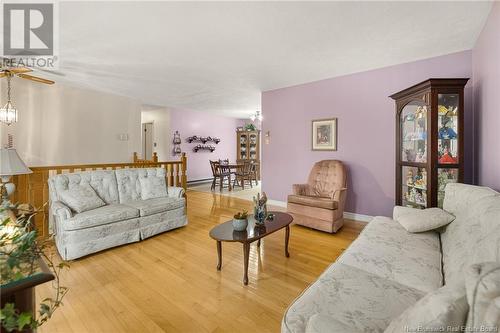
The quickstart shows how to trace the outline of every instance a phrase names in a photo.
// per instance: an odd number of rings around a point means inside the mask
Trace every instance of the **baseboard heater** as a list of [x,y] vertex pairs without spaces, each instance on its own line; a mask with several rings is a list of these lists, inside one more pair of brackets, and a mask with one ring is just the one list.
[[212,178],[206,178],[204,179],[200,179],[187,181],[187,185],[193,185],[205,183],[211,182],[214,179]]

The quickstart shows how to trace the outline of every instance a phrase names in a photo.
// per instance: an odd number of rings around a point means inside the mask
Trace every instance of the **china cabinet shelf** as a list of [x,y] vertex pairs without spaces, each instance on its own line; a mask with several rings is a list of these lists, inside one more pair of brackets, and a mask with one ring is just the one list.
[[451,182],[462,182],[464,171],[464,141],[463,137],[464,129],[464,87],[469,79],[430,79],[389,96],[395,100],[396,108],[396,204],[422,208],[441,206],[443,201],[443,193],[445,185]]
[[415,202],[407,200],[403,201],[407,204],[420,206],[421,207],[426,208],[427,204],[426,206],[426,203]]
[[403,186],[415,188],[423,191],[427,191],[427,187],[422,187],[414,185],[404,184],[403,185]]

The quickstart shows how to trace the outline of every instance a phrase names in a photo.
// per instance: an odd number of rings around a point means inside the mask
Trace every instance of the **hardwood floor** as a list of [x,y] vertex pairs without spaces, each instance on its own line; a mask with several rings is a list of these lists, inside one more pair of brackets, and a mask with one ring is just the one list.
[[[255,243],[251,245],[249,269],[249,286],[243,286],[243,249],[240,243],[223,243],[223,271],[216,270],[217,261],[216,242],[208,236],[209,230],[217,224],[230,219],[237,210],[251,209],[252,202],[216,194],[188,191],[188,208],[189,224],[185,227],[164,233],[144,241],[115,248],[71,262],[71,268],[62,274],[63,285],[70,289],[61,306],[47,323],[40,328],[39,332],[273,332],[279,332],[282,316],[288,305],[336,259],[341,253],[357,236],[364,226],[362,222],[348,221],[338,234],[332,235],[295,225],[291,227],[290,246],[290,259],[284,256],[284,231],[279,231],[263,239],[259,253]],[[37,300],[50,296],[50,283],[37,288]]]

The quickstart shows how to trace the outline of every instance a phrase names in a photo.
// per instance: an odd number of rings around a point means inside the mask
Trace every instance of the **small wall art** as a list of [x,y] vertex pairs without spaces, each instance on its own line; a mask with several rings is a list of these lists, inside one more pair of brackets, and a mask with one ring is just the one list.
[[337,151],[337,118],[331,118],[329,119],[324,119],[312,120],[312,150],[317,151]]

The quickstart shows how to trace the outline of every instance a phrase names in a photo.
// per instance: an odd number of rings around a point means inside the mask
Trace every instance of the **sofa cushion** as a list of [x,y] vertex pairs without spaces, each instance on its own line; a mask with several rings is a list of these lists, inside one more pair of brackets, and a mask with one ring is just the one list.
[[471,259],[471,263],[481,263],[487,261],[493,261],[500,262],[500,195],[486,198],[479,204],[481,211],[479,218],[479,222],[482,228],[478,236],[477,243],[473,248],[473,254]]
[[97,170],[93,171],[87,171],[75,173],[62,174],[54,175],[49,178],[49,184],[50,196],[52,201],[61,201],[60,192],[70,189],[75,186],[83,184],[89,184],[103,201],[107,204],[119,203],[118,190],[115,174],[115,171],[111,170]]
[[[470,196],[466,195],[468,199],[462,203],[469,206],[467,210],[457,210],[456,218],[453,222],[446,226],[444,231],[441,235],[443,254],[443,268],[445,283],[451,282],[456,279],[463,277],[463,273],[470,265],[487,261],[500,261],[500,196],[496,195],[478,195],[475,202]],[[465,192],[469,192],[469,186],[463,184]],[[481,194],[492,193],[486,190]],[[449,184],[446,189],[450,189]]]
[[141,186],[139,178],[160,177],[165,178],[165,168],[137,168],[135,169],[119,169],[115,170],[117,182],[118,184],[119,202],[123,203],[140,200],[142,199],[141,192]]
[[435,207],[433,208],[421,209],[399,206],[395,206],[393,210],[393,219],[400,223],[407,231],[415,233],[429,231],[439,228],[448,224],[454,220],[454,216],[439,208]]
[[338,263],[334,263],[287,309],[282,324],[282,332],[304,332],[310,317],[316,314],[328,316],[342,323],[347,327],[352,327],[351,331],[362,332],[383,332],[393,318],[399,316],[404,310],[412,305],[425,294],[421,291],[352,267]]
[[498,195],[498,193],[490,188],[464,184],[460,183],[450,183],[446,185],[445,191],[445,195],[443,203],[443,209],[456,216],[469,213],[471,206],[484,198]]
[[105,203],[96,193],[91,186],[87,183],[80,184],[76,184],[68,189],[59,191],[60,200],[69,207],[75,212],[80,213],[101,207],[105,205]]
[[179,208],[184,207],[185,203],[185,198],[163,197],[165,198],[157,198],[145,200],[131,201],[124,204],[139,210],[141,216],[146,216],[151,215],[162,212],[173,210]]
[[487,311],[489,308],[491,303],[498,297],[500,297],[500,262],[483,262],[485,263],[475,264],[471,266],[466,270],[465,277],[467,292],[467,298],[470,308],[469,314],[467,320],[467,326],[470,328],[479,330],[484,323]]
[[81,213],[75,215],[71,218],[62,222],[62,226],[64,230],[75,230],[93,227],[110,223],[129,219],[139,217],[139,210],[125,205],[117,204],[111,204],[113,205],[108,205]]
[[304,333],[330,333],[334,332],[351,333],[358,333],[358,331],[352,327],[330,316],[318,314],[316,314],[310,317],[309,319]]
[[465,284],[463,281],[455,285],[449,284],[427,294],[415,304],[402,313],[399,317],[395,318],[384,332],[389,333],[414,332],[441,332],[443,328],[461,328],[465,323],[469,307],[466,298]]
[[441,257],[439,238],[439,234],[435,232],[428,232],[415,234],[407,232],[398,222],[386,217],[375,217],[364,229],[358,237],[340,257],[337,261],[399,283],[426,292],[432,291],[442,286]]
[[490,303],[483,318],[482,323],[483,327],[487,327],[490,328],[490,332],[494,332],[494,329],[498,329],[500,326],[500,297],[498,297],[493,300]]
[[141,188],[141,196],[142,200],[166,197],[167,195],[167,189],[166,184],[165,177],[139,177],[140,184]]
[[333,210],[337,209],[339,203],[329,198],[318,197],[299,195],[288,195],[288,202],[312,207],[316,207],[321,208]]

